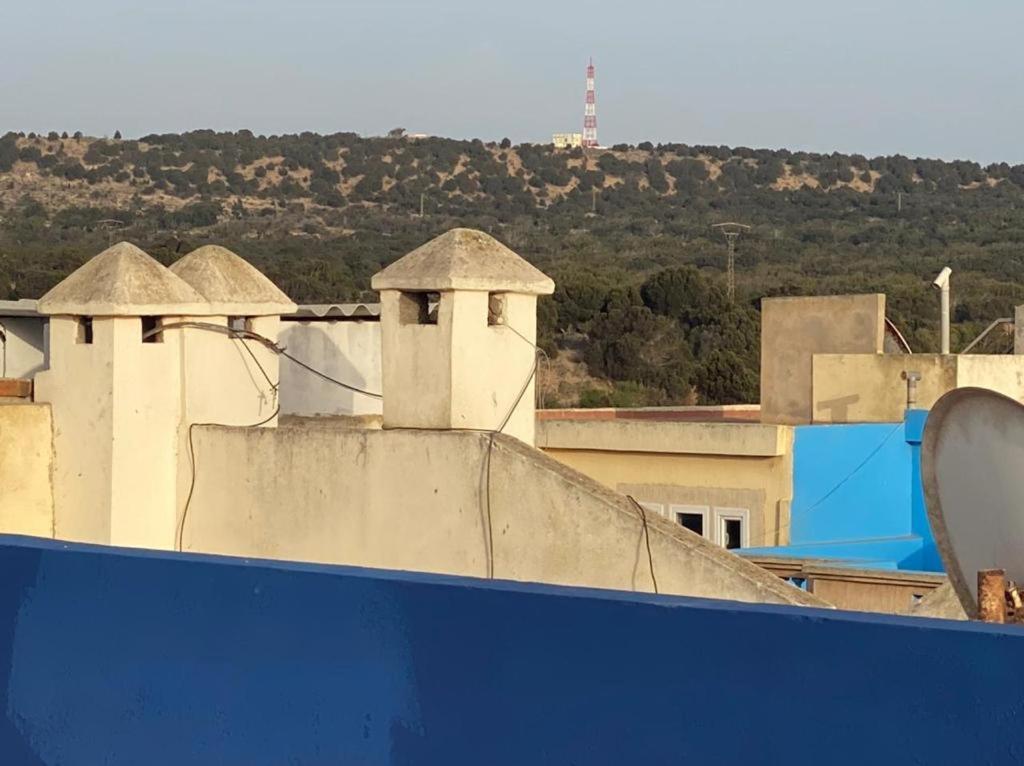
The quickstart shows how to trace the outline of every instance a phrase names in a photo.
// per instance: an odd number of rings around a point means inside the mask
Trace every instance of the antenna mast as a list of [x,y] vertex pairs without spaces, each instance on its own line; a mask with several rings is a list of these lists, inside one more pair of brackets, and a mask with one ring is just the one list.
[[591,59],[586,71],[586,93],[582,144],[584,148],[598,147],[597,132],[595,77],[595,68]]
[[735,291],[735,255],[736,241],[742,232],[750,229],[750,226],[733,222],[725,222],[727,223],[714,224],[712,227],[720,230],[726,239],[728,249],[727,266],[727,291],[728,299],[730,304],[734,303]]

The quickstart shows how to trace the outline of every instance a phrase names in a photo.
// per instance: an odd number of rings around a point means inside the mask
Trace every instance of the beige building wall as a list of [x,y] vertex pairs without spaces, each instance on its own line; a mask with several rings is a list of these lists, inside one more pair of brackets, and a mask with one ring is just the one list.
[[46,368],[46,321],[41,317],[9,316],[0,316],[0,377],[30,379],[33,375]]
[[170,548],[173,540],[178,430],[181,412],[180,335],[174,331],[164,332],[162,342],[143,343],[140,317],[95,317],[92,321],[93,343],[80,342],[78,322],[74,317],[51,317],[51,368],[35,376],[35,400],[51,404],[54,422],[54,534],[61,539],[155,548]]
[[54,523],[52,481],[52,423],[50,406],[41,404],[2,403],[0,407],[0,533],[52,537]]
[[398,430],[376,431],[320,426],[281,426],[275,429],[196,428],[197,484],[184,526],[184,550],[353,565],[649,592],[655,588],[645,546],[649,540],[659,592],[756,602],[820,604],[815,598],[655,514],[646,514],[646,523],[632,502],[509,436],[484,433]]
[[77,342],[78,324],[74,317],[55,316],[50,319],[51,360],[49,369],[37,374],[34,381],[35,401],[51,403],[54,423],[53,443],[55,451],[53,473],[54,507],[54,533],[57,538],[75,541],[108,542],[110,538],[111,468],[113,449],[113,362],[110,352],[114,345],[113,320],[96,321],[93,326],[93,344]]
[[443,428],[497,430],[515,403],[516,407],[504,431],[532,445],[534,436],[534,381],[536,321],[536,297],[532,295],[503,293],[504,317],[500,325],[488,322],[490,293],[484,291],[460,290],[440,292],[436,324],[420,324],[415,304],[401,291],[385,290],[381,294],[381,325],[383,356],[384,427]]
[[[175,332],[181,332],[185,393],[183,423],[216,423],[226,425],[250,425],[272,417],[268,424],[272,425],[277,421],[272,416],[278,404],[275,388],[280,379],[278,355],[258,341],[240,339],[215,331],[198,327],[186,327]],[[248,321],[252,331],[276,341],[280,325],[279,317],[252,317]],[[228,320],[225,316],[187,318],[180,321],[192,321],[227,328]]]
[[618,492],[632,496],[640,502],[658,505],[671,522],[671,505],[706,506],[710,513],[705,525],[706,534],[713,537],[709,528],[714,509],[749,509],[748,546],[782,545],[788,543],[792,494],[792,428],[782,426],[752,423],[696,423],[678,422],[542,420],[538,422],[537,444],[550,456]]
[[761,358],[761,409],[763,422],[791,424],[810,423],[815,416],[812,394],[812,359],[815,354],[880,353],[883,349],[884,334],[885,296],[881,294],[863,295],[778,298],[767,298],[762,301]]
[[945,393],[958,387],[975,386],[997,391],[1024,402],[1024,358],[1014,355],[950,355],[924,354],[902,355],[864,354],[816,354],[813,360],[814,421],[822,423],[839,422],[897,422],[901,420],[907,404],[907,382],[902,378],[903,372],[917,372],[922,376],[917,385],[917,408],[929,409]]
[[[302,361],[332,377],[368,391],[378,393],[382,392],[381,367],[381,326],[379,321],[350,320],[282,321],[280,343]],[[282,413],[303,416],[328,415],[378,415],[382,413],[382,403],[380,399],[346,390],[312,374],[285,358],[281,360],[280,372],[281,380],[280,396]]]

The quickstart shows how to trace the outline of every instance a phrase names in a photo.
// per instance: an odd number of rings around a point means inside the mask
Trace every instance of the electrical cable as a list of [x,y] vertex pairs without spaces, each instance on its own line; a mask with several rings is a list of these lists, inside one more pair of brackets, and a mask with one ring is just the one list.
[[637,510],[641,520],[643,532],[645,540],[650,572],[655,595],[659,593],[659,588],[656,577],[654,567],[647,520],[646,517],[646,509],[631,495],[625,495],[633,504]]
[[[208,322],[194,321],[183,321],[163,324],[143,335],[143,339],[167,329],[190,328],[220,333],[239,340],[252,340],[257,341],[276,354],[283,356],[302,368],[333,384],[353,392],[374,398],[381,399],[383,394],[366,390],[334,378],[304,362],[286,351],[286,349],[267,337],[249,330],[240,330],[223,325]],[[269,383],[276,389],[279,384],[273,384],[257,361],[258,365]],[[250,354],[256,360],[250,348],[246,347]]]
[[193,437],[194,428],[198,426],[218,426],[244,428],[257,428],[273,420],[281,412],[279,403],[269,416],[256,423],[240,426],[229,424],[208,422],[202,423],[191,423],[188,428],[188,435],[187,440],[191,472],[190,483],[181,518],[176,530],[176,548],[180,553],[183,549],[183,537],[186,521],[195,489],[197,476],[197,466],[195,458],[195,451]]
[[518,394],[497,429],[492,430],[478,429],[465,429],[488,432],[488,439],[485,486],[488,554],[487,558],[487,579],[494,579],[494,543],[491,492],[491,468],[496,436],[504,430],[523,398],[531,383],[535,378],[537,372],[539,347],[516,329],[506,324],[500,326],[510,330],[534,349],[533,361],[528,375]]
[[252,340],[260,343],[270,350],[277,354],[286,356],[299,365],[342,387],[372,396],[380,396],[343,383],[324,374],[295,358],[273,341],[257,333],[208,322],[190,321],[184,321],[163,324],[143,334],[143,340],[168,329],[183,328],[191,328],[223,334],[239,342],[252,359],[269,386],[275,407],[271,414],[257,422],[240,426],[233,424],[208,422],[189,424],[187,441],[191,473],[189,487],[181,517],[176,529],[175,540],[176,550],[182,551],[185,526],[195,490],[197,475],[197,465],[195,453],[194,430],[196,426],[218,426],[244,428],[255,428],[265,425],[280,414],[279,390],[281,381],[274,382],[254,352],[244,340]]
[[[799,511],[800,514],[806,514],[818,508],[850,480],[874,458],[897,431],[904,427],[904,423],[897,423],[866,456],[863,460],[814,503]],[[790,512],[790,522],[776,528],[776,536],[792,528],[794,512]]]

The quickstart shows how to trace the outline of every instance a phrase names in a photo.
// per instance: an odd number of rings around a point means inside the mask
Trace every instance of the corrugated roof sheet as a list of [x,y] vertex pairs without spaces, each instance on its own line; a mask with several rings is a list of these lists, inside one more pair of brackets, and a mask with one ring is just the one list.
[[289,320],[342,319],[361,319],[374,320],[380,318],[380,303],[330,303],[328,304],[300,304],[294,313],[283,315],[282,319]]

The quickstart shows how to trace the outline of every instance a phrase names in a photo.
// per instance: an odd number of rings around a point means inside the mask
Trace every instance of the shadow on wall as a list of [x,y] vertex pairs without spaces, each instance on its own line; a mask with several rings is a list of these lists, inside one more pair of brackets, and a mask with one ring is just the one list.
[[[1024,715],[1018,679],[1008,672],[1024,650],[1024,634],[1012,627],[739,604],[306,565],[259,563],[0,538],[0,748],[6,763],[127,764],[243,763],[248,764],[543,764],[796,763],[864,764],[912,749],[926,763],[1017,763],[1020,749],[1005,724]],[[824,688],[841,690],[841,698],[801,708],[799,733],[793,735],[793,709],[768,699],[805,699]],[[671,658],[650,649],[653,638],[673,650]]]
[[[381,393],[381,348],[380,323],[373,321],[322,321],[312,322],[284,321],[281,326],[280,343],[295,357],[331,377],[367,391]],[[348,390],[305,370],[286,357],[282,357],[280,391],[282,414],[307,416],[324,415],[368,415],[382,413],[382,400]]]

